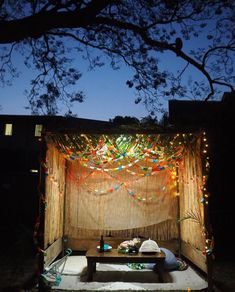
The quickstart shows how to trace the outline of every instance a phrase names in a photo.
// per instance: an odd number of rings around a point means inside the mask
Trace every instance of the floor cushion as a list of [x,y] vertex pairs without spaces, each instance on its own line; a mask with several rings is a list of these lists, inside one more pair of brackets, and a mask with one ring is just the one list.
[[[179,264],[180,264],[173,252],[166,248],[161,248],[163,247],[159,248],[165,253],[166,257],[164,261],[164,269],[169,271],[172,270],[178,270],[179,268]],[[150,269],[156,269],[156,265],[158,264],[149,264],[148,267]]]
[[173,252],[172,253],[169,249],[163,248],[160,249],[165,253],[166,257],[164,263],[164,269],[167,270],[177,270],[179,267],[179,263]]

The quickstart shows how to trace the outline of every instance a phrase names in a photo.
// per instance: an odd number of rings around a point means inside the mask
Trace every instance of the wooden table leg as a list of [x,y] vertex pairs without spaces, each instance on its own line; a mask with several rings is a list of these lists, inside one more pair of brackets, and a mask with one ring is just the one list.
[[93,273],[96,273],[96,262],[93,262]]
[[156,269],[155,267],[157,274],[158,272],[159,279],[159,283],[164,283],[164,262],[162,261],[158,261],[156,265]]
[[91,281],[93,280],[93,276],[94,264],[96,263],[92,263],[94,262],[90,259],[87,259],[87,281]]

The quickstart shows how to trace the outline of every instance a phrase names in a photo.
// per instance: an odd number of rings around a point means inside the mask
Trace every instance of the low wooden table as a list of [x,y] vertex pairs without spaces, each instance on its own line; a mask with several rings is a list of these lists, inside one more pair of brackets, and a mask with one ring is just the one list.
[[87,281],[92,281],[93,279],[93,273],[96,272],[96,263],[156,263],[156,272],[158,273],[159,277],[159,282],[162,283],[164,282],[163,276],[164,270],[164,266],[165,254],[164,252],[156,253],[145,253],[131,254],[127,254],[119,253],[117,249],[112,249],[111,251],[103,252],[99,252],[97,249],[94,248],[90,249],[86,252],[87,264]]

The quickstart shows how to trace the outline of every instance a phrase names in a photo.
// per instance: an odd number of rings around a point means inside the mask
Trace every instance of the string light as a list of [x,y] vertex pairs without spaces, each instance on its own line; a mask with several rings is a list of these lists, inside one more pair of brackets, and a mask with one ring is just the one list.
[[[65,134],[67,135],[57,134],[47,135],[47,139],[53,141],[64,155],[66,159],[73,161],[77,160],[81,166],[95,172],[105,173],[109,174],[113,173],[117,177],[119,173],[124,171],[134,177],[144,178],[155,175],[159,172],[169,169],[171,173],[171,183],[167,182],[169,189],[176,189],[175,194],[179,195],[178,187],[179,183],[179,178],[176,170],[176,166],[183,157],[185,147],[192,142],[194,143],[195,136],[191,133],[187,134],[182,134],[178,133],[174,135],[145,135],[141,134],[129,135],[91,135],[83,133],[79,135]],[[97,187],[91,188],[84,182],[88,192],[96,195],[110,193],[119,190],[121,186],[125,186],[123,181],[118,183],[114,183],[114,186],[110,186],[103,190]],[[127,188],[128,194],[140,201],[147,201],[145,195],[137,193],[129,188]],[[55,177],[49,176],[54,184],[58,184]],[[148,197],[152,200],[156,195]],[[151,164],[147,166],[142,165],[146,163]],[[167,186],[162,185],[162,190]],[[205,135],[202,139],[206,141]],[[138,172],[136,168],[140,168]],[[82,179],[79,183],[81,185]]]
[[[203,196],[201,200],[202,203],[206,206],[208,206],[209,202],[208,200],[210,196],[206,186],[207,185],[207,181],[210,165],[209,161],[210,159],[208,155],[207,155],[209,147],[208,140],[206,134],[206,132],[203,132],[202,145],[202,154],[204,166],[203,171],[203,178],[202,182],[203,186],[202,188]],[[204,225],[203,230],[203,235],[205,239],[205,248],[203,252],[204,255],[212,255],[213,252],[214,242],[212,235],[210,235],[209,236],[208,231]]]

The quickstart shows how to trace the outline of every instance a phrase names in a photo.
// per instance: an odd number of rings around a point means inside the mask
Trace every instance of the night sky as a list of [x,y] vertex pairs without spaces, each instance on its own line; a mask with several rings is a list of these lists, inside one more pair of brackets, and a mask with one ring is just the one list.
[[[130,69],[124,67],[118,71],[114,71],[107,66],[98,69],[94,71],[88,71],[85,63],[82,68],[84,72],[75,89],[82,90],[84,91],[86,97],[84,102],[75,104],[72,110],[79,118],[87,118],[101,120],[108,120],[118,115],[125,116],[133,116],[140,118],[147,116],[148,113],[144,106],[140,104],[138,105],[134,104],[135,96],[134,90],[128,88],[125,83],[127,79],[131,77],[131,73]],[[23,91],[30,85],[31,72],[27,70],[21,65],[21,69],[22,73],[20,77],[14,81],[13,85],[9,87],[1,88],[0,95],[0,104],[2,108],[0,114],[30,114],[30,110],[26,110],[25,107],[28,101]]]
[[[71,91],[82,90],[86,97],[83,103],[75,103],[71,111],[79,117],[100,120],[108,120],[118,116],[127,116],[136,117],[140,119],[149,115],[149,113],[143,104],[135,105],[135,90],[128,88],[125,81],[132,79],[134,72],[124,64],[121,64],[121,69],[115,71],[111,69],[109,63],[111,61],[104,57],[103,60],[106,65],[93,71],[88,71],[88,63],[82,59],[81,55],[77,54],[73,57],[72,66],[77,67],[83,75],[75,87],[71,87]],[[0,114],[18,114],[31,115],[30,110],[24,108],[29,104],[24,93],[24,89],[30,89],[30,80],[36,76],[37,72],[26,68],[23,62],[23,57],[16,53],[13,57],[14,64],[21,73],[19,78],[13,80],[12,86],[1,88],[0,93]],[[162,70],[168,70],[178,75],[185,67],[186,63],[172,53],[166,52],[162,53],[158,53],[157,57],[161,59],[158,67]],[[193,38],[183,41],[183,51],[187,54],[194,48],[209,46],[210,42],[206,36],[210,31],[211,26],[205,28],[199,38]],[[203,77],[201,73],[191,66],[188,66],[183,75],[183,83],[187,86],[188,79],[200,82]],[[164,111],[168,111],[168,101],[161,99]],[[62,115],[68,110],[60,106],[60,111],[58,115]],[[157,114],[159,120],[162,114]],[[229,89],[225,87],[225,92]]]
[[[88,64],[81,58],[74,58],[73,66],[77,66],[83,75],[75,87],[71,88],[73,90],[83,91],[86,97],[83,103],[75,103],[71,111],[80,118],[87,118],[97,120],[108,120],[118,116],[130,116],[140,119],[149,115],[149,113],[143,104],[135,104],[135,90],[128,88],[125,82],[133,77],[133,70],[122,63],[120,70],[115,70],[111,69],[107,60],[105,66],[96,69],[92,71],[88,71]],[[31,115],[30,109],[25,109],[28,103],[24,90],[30,88],[30,81],[37,73],[25,67],[23,63],[23,58],[20,54],[14,56],[16,66],[20,72],[20,76],[13,81],[12,86],[8,86],[1,88],[0,95],[0,103],[1,107],[0,114],[8,114]],[[164,53],[159,64],[164,70],[171,70],[175,71],[184,68],[185,64],[181,59],[176,58],[174,54],[170,53]],[[188,77],[196,79],[201,77],[197,70],[189,67],[184,80],[186,84]],[[161,99],[164,111],[168,111],[168,101]],[[62,106],[59,115],[63,115],[66,110]],[[160,113],[156,115],[160,119],[162,115]]]

